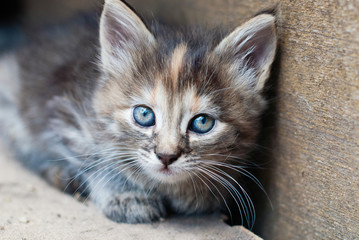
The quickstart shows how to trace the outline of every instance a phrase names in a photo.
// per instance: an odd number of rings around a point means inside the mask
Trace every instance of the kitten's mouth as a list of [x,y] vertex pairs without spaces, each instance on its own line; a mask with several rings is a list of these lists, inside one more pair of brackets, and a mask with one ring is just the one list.
[[162,168],[158,171],[166,175],[170,176],[175,174],[174,171],[170,170],[168,167],[164,167]]
[[149,172],[150,175],[155,179],[162,183],[177,183],[180,181],[187,179],[185,174],[183,174],[181,170],[176,167],[172,167],[166,166],[168,167],[162,166],[161,166]]

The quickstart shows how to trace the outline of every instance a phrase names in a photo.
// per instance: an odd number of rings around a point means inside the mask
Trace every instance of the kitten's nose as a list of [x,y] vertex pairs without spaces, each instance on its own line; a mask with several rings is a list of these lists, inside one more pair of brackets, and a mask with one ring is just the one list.
[[164,154],[158,153],[156,154],[159,160],[164,164],[166,168],[171,164],[177,160],[179,158],[180,154]]

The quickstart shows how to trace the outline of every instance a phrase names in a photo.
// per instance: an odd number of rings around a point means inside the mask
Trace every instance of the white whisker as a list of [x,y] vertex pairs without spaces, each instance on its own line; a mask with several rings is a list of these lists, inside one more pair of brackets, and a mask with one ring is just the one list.
[[[244,213],[248,224],[252,226],[249,217],[252,216],[252,224],[254,224],[255,218],[255,210],[252,201],[249,196],[240,184],[231,176],[227,173],[220,169],[216,168],[217,167],[207,165],[206,167],[208,171],[215,175],[219,178],[224,181],[227,186],[231,188],[239,199],[242,207],[245,211]],[[226,176],[234,182],[236,183],[239,188],[240,188],[244,195],[248,204],[249,204],[249,209],[244,202],[244,200],[238,190],[227,180],[218,174],[214,172],[209,170],[208,168],[210,168],[215,171],[219,172]],[[240,210],[239,206],[237,205],[239,209]],[[249,210],[249,212],[248,213],[248,208]],[[235,200],[237,203],[236,199]]]
[[[91,191],[89,195],[87,196],[86,200],[92,196],[94,192],[98,191],[98,189],[97,189],[100,183],[106,179],[106,177],[119,169],[122,169],[118,172],[117,172],[112,176],[103,184],[102,183],[102,188],[103,188],[113,179],[120,175],[121,173],[134,166],[138,163],[134,162],[129,162],[129,163],[118,166],[112,169],[104,175],[102,177],[95,185],[94,187],[91,187]],[[102,175],[100,174],[97,175],[94,180],[98,177]],[[104,172],[103,170],[102,172]]]
[[[127,162],[132,160],[136,158],[130,158],[128,159],[118,160],[104,166],[100,168],[87,177],[77,189],[78,190],[85,184],[87,183],[89,179],[90,179],[94,176],[95,176],[94,178],[93,180],[100,176],[99,172],[103,172],[107,170],[112,168],[113,166],[121,164],[121,165],[125,165],[128,163],[124,164],[123,163],[123,162]],[[108,160],[100,162],[100,164],[114,160],[115,159],[108,159]],[[85,189],[84,189],[80,195],[82,195],[89,187],[89,185],[87,185]],[[94,175],[98,175],[96,176]],[[75,192],[76,194],[76,191]]]
[[270,200],[263,186],[260,182],[253,174],[246,170],[241,166],[230,164],[222,162],[218,162],[211,160],[206,160],[202,159],[197,162],[201,162],[205,164],[207,163],[214,165],[225,167],[238,172],[252,180],[260,189],[264,192],[268,199],[270,202]]
[[[221,192],[219,190],[215,184],[204,175],[200,173],[203,172],[203,171],[199,169],[201,171],[197,172],[199,174],[207,180],[217,191],[220,195],[230,215],[231,220],[233,218],[232,213],[227,203],[225,198]],[[215,194],[213,192],[209,186],[200,178],[199,178],[208,188],[211,192],[216,198],[219,202],[219,200]]]

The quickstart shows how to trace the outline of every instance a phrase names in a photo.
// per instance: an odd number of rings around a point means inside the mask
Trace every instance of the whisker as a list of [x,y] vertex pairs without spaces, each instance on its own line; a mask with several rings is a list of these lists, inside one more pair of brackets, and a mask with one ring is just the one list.
[[[125,162],[126,162],[136,158],[131,158],[129,159],[125,159],[121,161],[116,161],[106,165],[100,168],[87,177],[86,180],[84,180],[80,186],[76,189],[75,193],[85,184],[87,183],[89,179],[93,177],[94,175],[98,174],[94,179],[94,180],[100,176],[98,173],[106,171],[106,170],[111,168],[116,165],[121,165],[119,166],[126,165],[122,163]],[[81,192],[80,196],[88,189],[89,185],[87,185],[85,189]],[[107,160],[100,163],[108,162],[114,159],[109,159]]]
[[[65,191],[71,184],[74,181],[83,174],[88,171],[92,169],[97,166],[110,161],[115,160],[122,161],[117,159],[117,157],[121,156],[122,157],[126,156],[127,157],[131,157],[131,156],[135,157],[134,155],[130,154],[124,154],[122,155],[115,155],[114,157],[104,160],[104,158],[101,158],[95,161],[89,165],[89,166],[82,170],[73,177],[71,177],[72,180],[67,184],[64,190]],[[69,179],[65,179],[63,180],[67,180]]]
[[[236,203],[239,210],[240,215],[241,219],[242,223],[243,222],[243,218],[242,214],[240,210],[240,204],[245,210],[245,207],[243,205],[241,199],[239,204],[238,202],[237,199],[233,194],[232,191],[228,188],[226,182],[223,181],[219,176],[208,169],[204,168],[201,168],[201,172],[202,171],[208,174],[208,176],[215,180],[223,186],[229,193],[232,197]],[[248,218],[246,213],[245,211],[246,220],[248,221]],[[232,217],[231,218],[232,220]]]
[[[248,225],[249,224],[252,228],[255,221],[255,210],[254,205],[252,201],[249,196],[240,184],[231,176],[227,173],[220,169],[213,166],[207,166],[205,167],[210,168],[215,171],[219,172],[223,174],[229,178],[234,182],[237,184],[237,185],[242,191],[245,197],[248,204],[249,204],[249,208],[244,205],[243,206],[242,203],[244,204],[244,199],[243,199],[241,194],[239,192],[229,181],[218,174],[207,169],[209,171],[217,176],[227,183],[227,184],[235,193],[237,197],[239,197],[240,203],[241,201],[241,205],[245,211],[245,214]],[[252,225],[249,219],[249,216],[252,216]],[[248,213],[248,209],[249,209],[249,211]]]
[[[204,171],[199,171],[201,172],[196,172],[199,174],[207,180],[217,191],[220,195],[223,200],[224,203],[230,215],[230,218],[233,219],[232,213],[223,195],[211,180],[210,180],[205,176],[202,174],[200,173]],[[211,192],[216,198],[219,202],[220,202],[216,195],[213,192],[209,186],[200,178],[199,178],[208,188]]]
[[210,160],[203,159],[198,161],[204,163],[209,163],[214,165],[221,166],[231,169],[238,172],[247,177],[257,184],[260,189],[265,192],[265,190],[263,186],[257,178],[251,173],[245,169],[241,166],[230,164],[222,162],[218,162],[211,160]]
[[[232,160],[240,160],[242,165],[243,164],[246,165],[246,168],[250,167],[251,165],[251,167],[260,168],[260,166],[256,163],[252,162],[248,162],[246,158],[244,158],[236,156],[221,154],[217,154],[211,153],[213,154],[204,154],[204,156],[215,156],[224,157],[226,158],[222,161],[226,161],[230,158]],[[243,167],[245,167],[244,165]]]
[[188,174],[192,182],[194,189],[196,201],[196,205],[195,209],[198,209],[199,203],[198,196],[196,188],[196,185],[194,180],[191,174],[188,170],[185,170]]
[[253,174],[248,171],[244,169],[240,166],[235,165],[222,162],[218,162],[210,160],[206,160],[204,161],[200,160],[198,161],[205,164],[211,163],[209,164],[225,167],[231,169],[238,172],[252,180],[263,192],[268,200],[271,207],[273,210],[273,205],[271,199],[270,199],[268,194],[261,183]]
[[[86,178],[87,179],[83,181],[77,188],[74,192],[73,195],[77,193],[81,188],[81,187],[85,185],[90,178],[95,175],[101,171],[107,170],[108,169],[117,164],[121,164],[118,162],[113,162],[111,163],[110,163],[98,169]],[[88,185],[80,194],[81,197],[82,195],[88,188]],[[68,185],[73,181],[76,179],[73,179]]]
[[[122,192],[123,190],[126,185],[128,181],[131,177],[133,175],[140,169],[141,170],[140,166],[139,168],[138,166],[137,169],[131,173],[131,174],[127,176],[125,182],[123,183]],[[138,174],[135,179],[132,181],[136,182],[136,181],[139,176]]]
[[[106,179],[106,177],[119,169],[122,168],[122,169],[107,180],[102,186],[103,189],[110,181],[118,176],[124,171],[136,165],[138,163],[131,161],[133,162],[126,163],[128,164],[121,165],[112,169],[110,172],[108,172],[103,176],[102,177],[91,190],[90,194],[89,194],[85,200],[86,201],[92,196],[95,191],[96,188],[96,191],[100,183]],[[99,176],[101,176],[101,174],[99,174],[99,175],[95,177],[95,179]]]

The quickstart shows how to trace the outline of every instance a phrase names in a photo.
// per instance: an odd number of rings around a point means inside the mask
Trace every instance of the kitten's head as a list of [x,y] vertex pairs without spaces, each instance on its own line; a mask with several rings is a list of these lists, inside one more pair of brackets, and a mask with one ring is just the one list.
[[209,167],[227,170],[222,163],[234,161],[242,158],[250,151],[259,129],[259,118],[265,106],[265,101],[261,94],[275,55],[276,45],[275,23],[272,15],[264,14],[257,16],[223,37],[219,34],[205,34],[195,31],[185,33],[173,32],[154,26],[148,28],[134,12],[119,0],[107,0],[105,6],[100,26],[101,59],[103,78],[95,96],[94,105],[98,116],[107,121],[106,131],[113,137],[102,141],[118,145],[119,159],[129,159],[129,166],[137,166],[142,175],[150,179],[164,183],[173,183],[188,179],[193,174],[202,174]]

